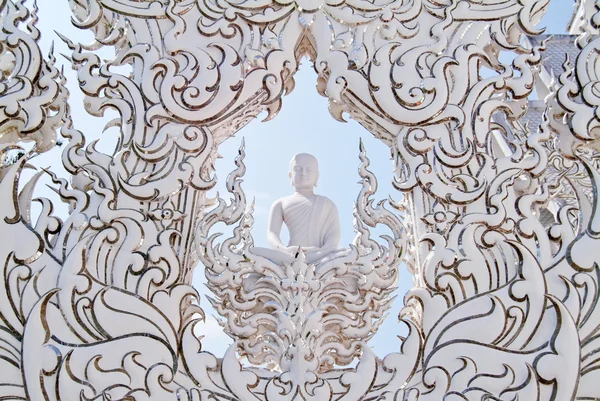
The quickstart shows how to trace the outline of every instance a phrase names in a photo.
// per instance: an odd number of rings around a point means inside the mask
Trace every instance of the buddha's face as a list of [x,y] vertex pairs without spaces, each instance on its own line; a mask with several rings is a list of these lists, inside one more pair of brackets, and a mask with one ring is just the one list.
[[291,169],[289,174],[292,184],[297,190],[306,189],[311,189],[315,187],[319,176],[318,169],[318,164],[316,158],[309,154],[302,153],[295,156],[292,160],[290,165]]

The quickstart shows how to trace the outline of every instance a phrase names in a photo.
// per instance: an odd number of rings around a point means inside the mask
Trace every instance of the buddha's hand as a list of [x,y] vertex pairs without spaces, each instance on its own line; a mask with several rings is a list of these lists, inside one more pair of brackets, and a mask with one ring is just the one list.
[[308,254],[319,252],[322,250],[320,247],[310,246],[305,247],[295,246],[286,246],[288,247],[284,247],[278,248],[282,251],[291,254],[297,254],[301,249],[303,253]]
[[299,247],[297,246],[289,246],[285,247],[286,246],[278,248],[281,251],[290,254],[294,254],[297,252],[298,252]]
[[319,252],[323,249],[320,247],[313,246],[310,246],[306,247],[301,247],[302,251],[306,254],[307,253],[314,253]]

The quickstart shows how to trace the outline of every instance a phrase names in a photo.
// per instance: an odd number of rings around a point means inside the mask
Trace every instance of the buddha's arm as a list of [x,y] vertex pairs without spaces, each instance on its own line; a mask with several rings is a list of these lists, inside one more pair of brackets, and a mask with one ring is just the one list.
[[283,222],[283,210],[282,205],[280,201],[276,201],[272,206],[270,211],[267,234],[267,241],[273,248],[278,249],[286,250],[288,247],[283,244],[280,238],[280,235]]
[[321,253],[325,254],[325,255],[334,250],[337,249],[339,243],[341,238],[341,234],[339,228],[338,229],[336,235],[332,235],[332,236],[328,238],[324,245],[321,247],[312,246],[308,247],[302,247],[302,250],[306,253]]

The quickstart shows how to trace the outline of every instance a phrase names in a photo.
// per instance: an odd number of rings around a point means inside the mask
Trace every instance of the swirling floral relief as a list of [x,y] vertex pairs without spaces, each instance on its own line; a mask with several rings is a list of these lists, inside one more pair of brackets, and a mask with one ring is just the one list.
[[[0,125],[4,146],[0,182],[0,253],[3,259],[0,292],[0,399],[213,399],[236,400],[330,399],[479,400],[484,399],[597,400],[599,363],[598,259],[600,166],[597,151],[597,89],[598,39],[587,30],[575,41],[581,51],[552,85],[541,127],[522,125],[546,43],[530,47],[524,37],[542,32],[535,27],[548,5],[548,0],[244,1],[70,0],[75,25],[94,33],[93,43],[83,44],[64,36],[88,112],[97,116],[112,108],[119,115],[106,132],[120,137],[114,154],[104,154],[72,123],[62,76],[52,56],[44,57],[39,49],[35,7],[29,12],[23,2],[0,1],[2,30],[0,52]],[[299,255],[292,264],[279,265],[252,252],[253,204],[247,205],[240,183],[245,171],[242,150],[227,183],[233,202],[206,197],[216,181],[214,164],[219,144],[265,110],[272,119],[281,108],[283,95],[293,89],[293,76],[303,55],[311,58],[319,75],[317,90],[330,99],[330,112],[341,121],[346,111],[390,147],[395,170],[394,184],[403,201],[373,202],[377,184],[362,144],[359,150],[361,186],[355,209],[357,237],[346,254],[314,266]],[[400,316],[409,333],[398,342],[399,351],[378,360],[365,344],[376,332],[391,301],[401,261],[415,277]],[[206,271],[214,305],[236,343],[220,358],[202,348],[202,312],[195,290],[189,284],[198,258]],[[27,183],[22,178],[31,158],[55,144],[57,128],[66,140],[62,160],[70,181],[48,170],[36,171]],[[61,200],[69,206],[69,215],[62,220],[52,214],[52,201],[40,198],[41,214],[30,212],[37,181],[46,174]],[[219,222],[235,226],[231,238],[220,240],[211,230]],[[381,242],[370,237],[371,227],[383,224],[393,233]],[[35,141],[34,150],[7,161],[23,141]],[[95,52],[101,47],[113,47],[116,57],[104,62]],[[595,28],[598,16],[587,23]]]
[[[2,256],[5,261],[1,270],[4,283],[0,292],[0,368],[3,373],[1,381],[3,388],[2,396],[11,399],[26,399],[26,393],[22,370],[25,358],[22,353],[23,337],[28,318],[43,294],[53,289],[61,265],[54,259],[44,238],[48,228],[53,231],[57,228],[43,224],[45,219],[52,217],[43,212],[38,225],[32,220],[28,209],[21,209],[20,205],[29,205],[31,201],[33,185],[28,185],[20,192],[18,187],[19,176],[28,158],[22,158],[19,162],[13,165],[0,182],[0,190],[7,196],[2,196],[2,229],[4,233],[10,232],[14,234],[5,237],[5,246],[2,250]],[[34,178],[32,184],[38,179]]]
[[[148,260],[158,264],[128,279],[126,271],[108,271],[112,266],[101,263],[125,257],[117,249],[127,249],[128,243],[118,236],[134,235],[126,218],[115,218],[112,227],[95,227],[93,217],[88,227],[74,224],[86,219],[76,212],[64,224],[44,210],[34,223],[29,213],[34,180],[19,192],[19,177],[28,158],[24,158],[9,170],[0,184],[2,191],[11,195],[3,198],[3,230],[15,234],[11,243],[7,243],[3,273],[5,284],[0,292],[2,325],[1,348],[3,397],[14,399],[45,399],[49,393],[64,398],[79,393],[85,400],[100,397],[118,398],[169,395],[180,387],[176,380],[179,365],[177,351],[183,327],[203,315],[203,311],[189,301],[198,297],[194,288],[182,284],[169,286],[168,269],[159,265],[165,261],[173,264],[177,261],[165,255],[156,260],[156,253],[164,251],[159,244],[148,251]],[[58,240],[65,235],[63,229],[75,236],[86,227],[88,232],[66,253],[65,259],[58,251],[65,246]],[[66,190],[66,182],[58,181],[63,187],[58,191],[74,200],[86,200],[79,190]],[[117,245],[116,254],[104,253],[99,250],[105,244]],[[28,246],[16,245],[19,240]],[[135,278],[138,285],[129,285]],[[156,290],[162,283],[165,290]],[[99,210],[99,215],[111,212]]]
[[[31,141],[35,142],[35,151],[41,153],[47,151],[56,144],[56,130],[63,122],[66,104],[67,92],[64,86],[64,78],[55,64],[55,59],[51,51],[47,58],[43,56],[38,44],[41,35],[36,26],[38,20],[36,7],[31,11],[21,2],[6,1],[0,2],[0,13],[2,13],[0,40],[0,142],[4,144],[17,144]],[[1,151],[3,164],[8,164],[5,160],[6,152],[9,148],[5,148]]]
[[[600,122],[598,118],[598,104],[597,89],[600,78],[598,74],[598,62],[597,55],[599,43],[597,38],[583,35],[582,40],[577,40],[577,45],[581,48],[581,52],[576,60],[565,59],[565,71],[560,75],[555,94],[552,99],[555,104],[554,111],[558,114],[568,114],[568,120],[572,125],[569,130],[559,128],[559,121],[552,120],[554,129],[562,131],[558,138],[558,142],[563,153],[571,157],[578,147],[587,146],[598,150],[598,132]],[[597,26],[592,18],[592,26]]]

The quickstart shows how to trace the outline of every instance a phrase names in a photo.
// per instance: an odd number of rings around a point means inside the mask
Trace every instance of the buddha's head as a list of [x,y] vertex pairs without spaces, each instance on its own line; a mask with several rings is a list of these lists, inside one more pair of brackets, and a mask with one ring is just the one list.
[[290,163],[290,170],[289,175],[292,185],[298,190],[307,190],[317,186],[317,183],[319,176],[317,159],[313,155],[305,153],[295,154]]

